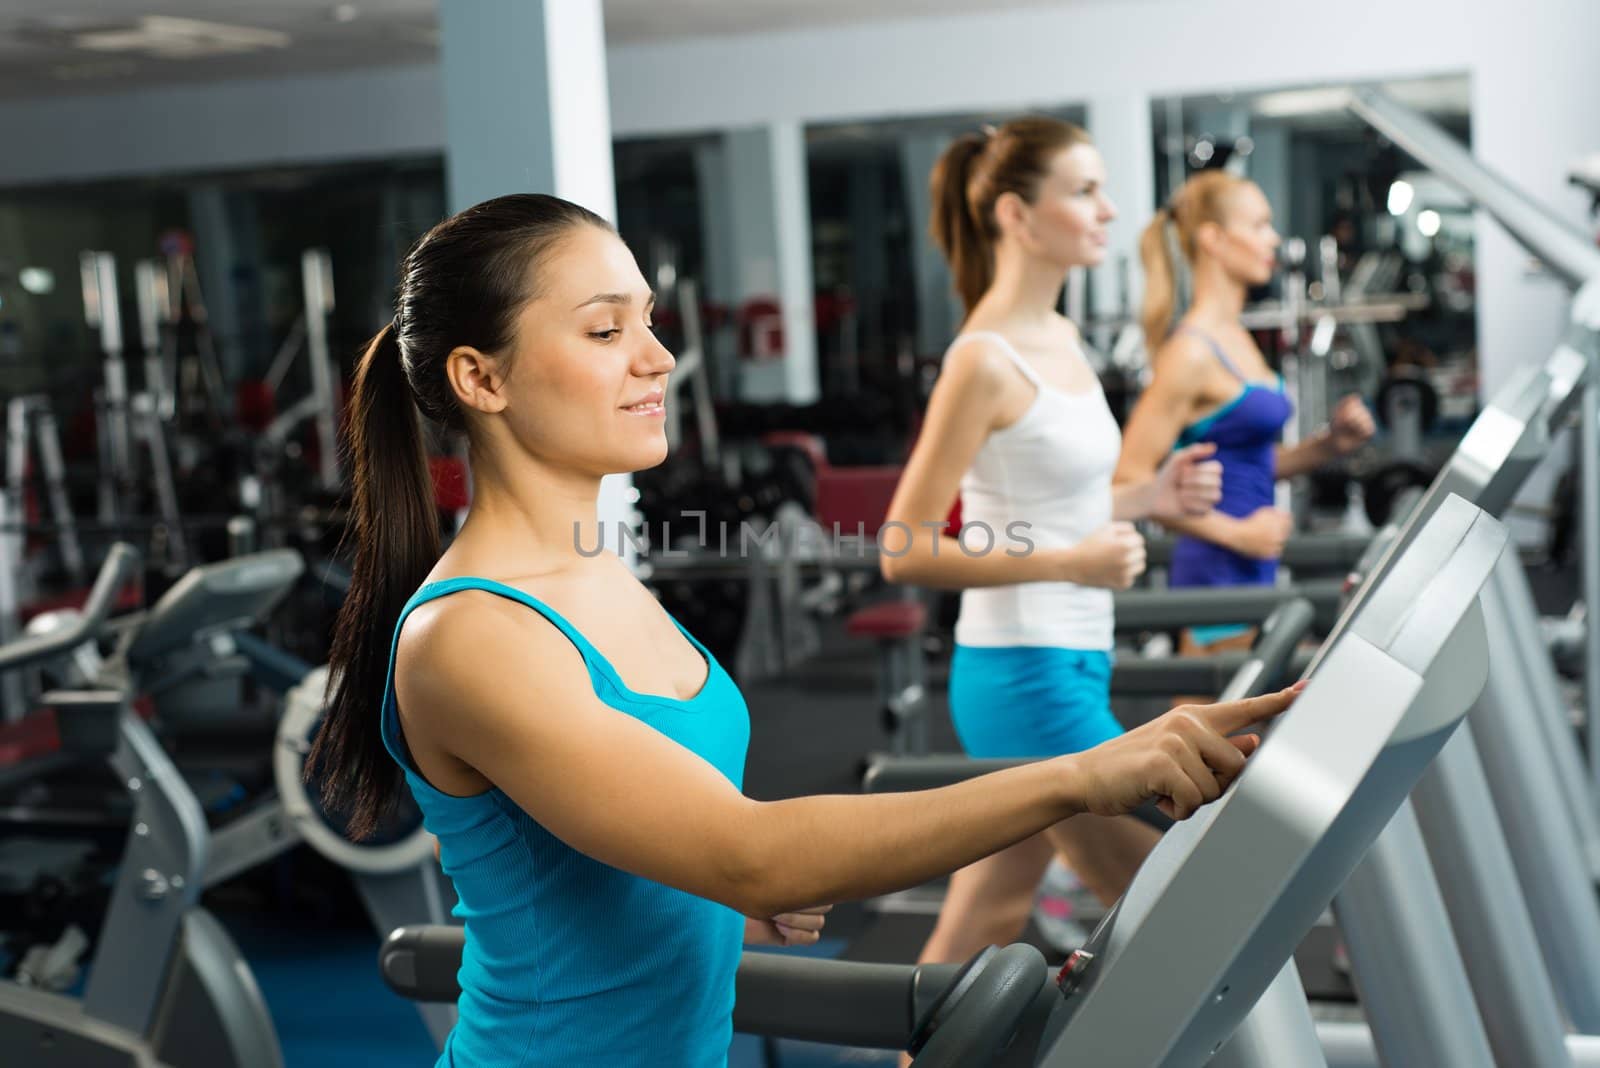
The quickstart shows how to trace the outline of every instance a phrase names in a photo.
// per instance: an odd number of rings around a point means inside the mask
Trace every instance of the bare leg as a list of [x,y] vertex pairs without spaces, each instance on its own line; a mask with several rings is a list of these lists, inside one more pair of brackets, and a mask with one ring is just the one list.
[[1145,858],[1159,841],[1160,835],[1156,829],[1133,817],[1108,818],[1090,815],[1081,815],[1054,825],[1044,833],[1068,866],[1085,886],[1106,906],[1113,904],[1127,888]]
[[1041,834],[954,872],[934,930],[919,956],[918,963],[964,961],[987,945],[1009,943],[1019,936],[1031,914],[1037,887],[1053,854],[1052,844]]
[[[1253,627],[1246,632],[1203,644],[1196,641],[1191,630],[1186,627],[1181,633],[1178,653],[1182,656],[1208,656],[1227,651],[1250,651],[1258,634],[1258,628]],[[1215,701],[1215,695],[1180,695],[1172,699],[1173,707],[1185,704],[1205,704]]]

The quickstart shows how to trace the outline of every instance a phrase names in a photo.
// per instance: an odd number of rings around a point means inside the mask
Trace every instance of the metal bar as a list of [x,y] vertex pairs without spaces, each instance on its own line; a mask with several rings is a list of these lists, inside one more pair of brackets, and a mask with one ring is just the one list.
[[41,470],[52,514],[59,532],[57,538],[64,567],[70,581],[81,585],[87,572],[76,521],[65,486],[65,466],[60,444],[58,425],[53,412],[43,408],[34,415],[34,430]]
[[123,356],[123,339],[114,258],[110,252],[82,252],[80,259],[84,288],[85,316],[87,322],[98,330],[104,357],[103,371],[111,476],[121,497],[117,504],[119,510],[129,505],[132,486],[132,448],[127,409],[128,394]]
[[216,350],[197,270],[190,254],[179,252],[169,257],[169,278],[176,278],[174,308],[183,303],[187,304],[190,317],[196,328],[195,335],[197,374],[213,419],[226,418],[228,410],[221,364]]
[[283,380],[305,340],[306,334],[305,312],[302,312],[293,322],[289,332],[277,351],[264,379],[268,387],[276,393],[281,387]]
[[1507,631],[1518,644],[1532,717],[1546,743],[1564,799],[1563,810],[1569,815],[1592,877],[1600,881],[1600,819],[1566,701],[1541,633],[1539,613],[1523,567],[1513,561],[1498,568],[1493,579],[1507,615]]
[[225,826],[211,834],[203,883],[205,889],[213,888],[282,853],[300,841],[300,837],[278,798],[274,796],[244,815],[232,818]]
[[1316,610],[1318,627],[1327,627],[1338,617],[1344,582],[1336,579],[1307,582],[1290,587],[1226,587],[1123,591],[1116,594],[1114,600],[1115,621],[1119,630],[1152,629],[1209,624],[1260,623],[1284,603],[1297,597],[1309,599]]
[[[7,406],[6,481],[0,492],[0,646],[17,639],[21,631],[20,605],[24,595],[23,590],[26,539],[24,533],[6,528],[13,515],[23,518],[30,400],[24,397],[12,398]],[[27,710],[28,681],[21,672],[0,673],[0,722],[22,718]]]
[[1226,1043],[1207,1063],[1207,1068],[1278,1068],[1283,1065],[1298,1068],[1326,1068],[1326,1063],[1295,962],[1287,962]]
[[[1282,435],[1282,445],[1292,448],[1313,429],[1307,424],[1308,414],[1303,403],[1306,360],[1301,345],[1301,323],[1306,303],[1306,281],[1304,270],[1306,247],[1303,239],[1292,237],[1284,244],[1284,255],[1288,268],[1284,274],[1280,337],[1284,350],[1279,364],[1286,394],[1295,400],[1296,415],[1285,425]],[[1296,515],[1299,494],[1291,481],[1281,480],[1275,486],[1275,504],[1280,509]]]
[[140,1034],[148,1034],[157,1012],[184,916],[200,897],[208,838],[205,816],[184,779],[148,728],[131,710],[110,708],[107,713],[119,716],[120,744],[110,763],[136,800],[133,824],[83,998],[85,1015]]
[[[1304,533],[1291,536],[1285,544],[1281,564],[1299,573],[1305,572],[1342,575],[1355,567],[1371,542],[1371,536],[1336,533]],[[1166,566],[1170,561],[1177,538],[1159,535],[1146,538],[1147,562],[1150,567]]]
[[340,483],[334,378],[334,362],[330,354],[327,330],[327,317],[334,307],[331,260],[325,249],[308,249],[301,256],[305,304],[306,339],[313,394],[316,398],[315,425],[319,447],[318,477],[321,489],[328,492],[337,492]]
[[1404,803],[1335,899],[1334,912],[1346,939],[1362,1004],[1366,1007],[1383,1064],[1392,1068],[1446,1064],[1454,1068],[1493,1068],[1494,1057],[1446,917],[1444,904],[1410,802]]
[[[1373,1042],[1373,1036],[1368,1026],[1360,1022],[1320,1021],[1316,1026],[1318,1036],[1326,1057],[1328,1068],[1384,1068]],[[1570,1034],[1565,1037],[1565,1045],[1574,1068],[1600,1068],[1600,1036]]]
[[1600,253],[1590,240],[1479,161],[1446,132],[1419,113],[1373,87],[1354,90],[1349,106],[1356,114],[1496,218],[1506,230],[1574,288],[1600,275]]
[[1487,684],[1468,717],[1542,950],[1557,991],[1572,1023],[1584,1033],[1600,1033],[1600,905],[1576,836],[1568,820],[1551,818],[1564,802],[1546,744],[1527,728],[1525,710],[1528,689],[1497,581],[1491,580],[1483,589],[1484,618],[1491,654]]
[[189,554],[176,494],[176,489],[163,427],[156,409],[156,397],[141,393],[133,398],[132,417],[138,424],[139,435],[145,442],[159,512],[164,523],[169,567],[180,571],[189,567]]
[[135,290],[141,345],[147,357],[159,351],[161,317],[165,298],[164,293],[166,273],[157,261],[146,259],[135,262]]
[[[1580,456],[1579,471],[1581,511],[1581,553],[1584,597],[1588,612],[1588,625],[1584,649],[1585,678],[1584,683],[1585,712],[1590,761],[1594,779],[1600,784],[1600,383],[1592,373],[1583,391],[1580,409]],[[1592,362],[1600,359],[1600,339],[1591,331],[1587,348]],[[1589,298],[1600,298],[1600,282],[1585,288],[1578,301],[1581,306]],[[1578,307],[1574,313],[1589,315],[1591,327],[1597,318],[1593,308]]]
[[706,348],[701,326],[700,309],[697,286],[693,279],[685,279],[679,283],[680,313],[683,321],[686,347],[700,355],[700,369],[690,384],[703,459],[706,464],[713,467],[720,463],[721,449],[710,380],[711,368],[709,352]]
[[135,263],[135,282],[141,343],[144,354],[145,378],[142,388],[154,398],[157,412],[162,419],[171,419],[175,413],[175,403],[167,378],[164,340],[162,326],[171,320],[167,271],[160,261],[145,259]]
[[[1368,297],[1331,307],[1300,308],[1296,313],[1301,321],[1329,319],[1337,325],[1347,325],[1400,322],[1410,314],[1427,306],[1429,298],[1390,294]],[[1280,302],[1264,302],[1246,308],[1240,318],[1241,324],[1250,330],[1269,330],[1283,325],[1288,312]]]
[[1569,1063],[1562,1040],[1566,1027],[1557,1007],[1556,992],[1536,947],[1538,941],[1470,731],[1458,730],[1413,789],[1412,801],[1496,1063],[1527,1068],[1565,1068]]
[[[20,595],[17,584],[21,571],[21,558],[16,548],[22,539],[0,532],[0,643],[8,643],[13,640],[19,627],[18,614]],[[0,723],[20,719],[26,712],[26,691],[22,674],[15,671],[0,672]],[[0,523],[4,522],[11,505],[9,494],[0,494]]]

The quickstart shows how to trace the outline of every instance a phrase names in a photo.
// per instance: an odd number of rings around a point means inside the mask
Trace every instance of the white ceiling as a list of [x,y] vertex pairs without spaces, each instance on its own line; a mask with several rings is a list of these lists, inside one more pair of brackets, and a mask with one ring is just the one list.
[[[12,99],[113,91],[127,88],[420,63],[437,56],[437,0],[6,0],[0,12],[0,97]],[[967,13],[998,7],[1053,6],[1097,0],[841,0],[604,0],[608,41],[618,43]],[[206,26],[142,22],[150,17],[215,24],[224,38],[231,31],[256,31],[234,51],[199,55],[219,43]],[[115,47],[118,35],[154,29],[168,55],[155,54],[148,48],[100,50],[88,46],[98,40]]]
[[[6,0],[0,19],[0,97],[19,98],[107,92],[139,87],[426,62],[437,54],[436,4],[431,0],[359,0],[346,6],[323,0],[92,0]],[[139,28],[142,18],[151,17],[196,20],[236,30],[266,31],[282,42],[235,53],[175,58],[140,52],[101,52],[80,45],[81,35]],[[356,17],[342,23],[334,14],[341,5],[353,9]]]
[[[974,14],[996,9],[1032,7],[1063,7],[1095,0],[603,0],[609,40],[620,43],[688,36],[703,36],[937,16]],[[1105,2],[1126,2],[1122,0],[1101,0]]]

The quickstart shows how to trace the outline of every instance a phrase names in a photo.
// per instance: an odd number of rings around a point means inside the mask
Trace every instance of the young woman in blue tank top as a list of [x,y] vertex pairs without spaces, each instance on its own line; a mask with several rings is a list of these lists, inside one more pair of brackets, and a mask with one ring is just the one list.
[[[1081,128],[1051,118],[1026,118],[954,141],[932,172],[933,232],[947,258],[967,314],[962,333],[950,347],[888,517],[916,533],[904,553],[883,556],[883,573],[892,581],[963,591],[948,684],[952,719],[964,749],[974,757],[1042,757],[1087,750],[1123,733],[1109,701],[1113,631],[1112,590],[1126,588],[1144,567],[1144,545],[1130,520],[1204,512],[1216,501],[1220,478],[1208,444],[1181,452],[1136,485],[1113,491],[1111,476],[1120,449],[1120,433],[1074,327],[1055,307],[1069,270],[1101,262],[1114,209],[1104,192],[1104,162]],[[1085,886],[1108,905],[1120,895],[1158,837],[1152,827],[1133,819],[1072,820],[955,874],[921,961],[961,961],[986,944],[1009,942],[1022,931],[1046,865],[1058,853]],[[962,535],[937,529],[960,492]],[[1009,534],[1018,523],[1032,550],[1016,552]]]
[[[1283,386],[1240,321],[1248,290],[1271,280],[1280,238],[1273,228],[1271,206],[1255,183],[1223,171],[1210,169],[1188,179],[1142,234],[1141,254],[1146,274],[1144,325],[1148,348],[1154,353],[1152,379],[1129,417],[1116,481],[1134,485],[1148,478],[1175,448],[1210,442],[1223,465],[1222,498],[1208,515],[1161,520],[1178,533],[1168,578],[1174,587],[1272,585],[1292,518],[1274,506],[1276,481],[1305,473],[1353,452],[1373,435],[1374,421],[1359,397],[1350,394],[1339,401],[1326,428],[1290,447],[1280,444],[1282,429],[1294,412]],[[1184,639],[1185,653],[1249,645],[1253,631],[1245,625],[1190,628]],[[1174,269],[1168,248],[1173,237],[1187,262],[1193,282],[1193,303],[1174,329],[1171,321],[1175,302]]]
[[[328,810],[345,814],[356,837],[368,835],[404,789],[415,797],[459,898],[454,914],[466,925],[458,1020],[437,1063],[462,1068],[569,1066],[712,1068],[726,1064],[740,942],[813,942],[827,904],[915,886],[1079,814],[1119,815],[1152,797],[1180,818],[1219,795],[1256,742],[1224,736],[1289,703],[1290,691],[1256,702],[1188,709],[1087,753],[918,794],[802,798],[760,804],[741,795],[749,716],[738,687],[707,650],[673,620],[617,556],[601,550],[596,505],[602,476],[657,465],[667,453],[662,404],[673,359],[650,331],[652,296],[630,253],[604,219],[554,196],[522,195],[493,199],[443,221],[420,240],[402,264],[395,319],[370,344],[357,367],[350,409],[354,573],[336,631],[330,704],[309,760]],[[475,496],[465,523],[443,554],[418,411],[438,429],[466,435]]]

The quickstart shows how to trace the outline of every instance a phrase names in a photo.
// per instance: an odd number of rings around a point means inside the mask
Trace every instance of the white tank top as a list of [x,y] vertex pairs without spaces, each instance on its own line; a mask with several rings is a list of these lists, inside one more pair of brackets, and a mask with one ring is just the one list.
[[[987,436],[960,484],[962,525],[984,523],[993,534],[995,552],[1027,550],[1023,538],[1038,548],[1072,546],[1112,520],[1111,481],[1121,447],[1121,434],[1097,380],[1090,390],[1069,394],[1048,385],[1003,336],[989,331],[961,334],[949,348],[978,336],[995,341],[1038,391],[1032,404],[1016,422]],[[966,646],[1049,646],[1088,650],[1110,650],[1113,644],[1113,603],[1111,591],[1058,580],[962,590],[955,639]],[[973,553],[985,549],[990,536],[980,529],[965,529],[965,543]]]

